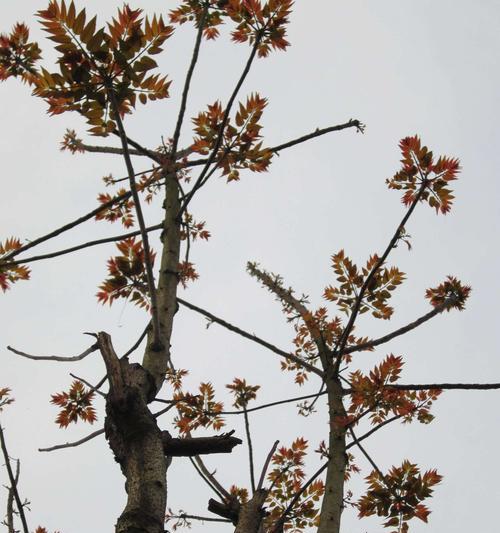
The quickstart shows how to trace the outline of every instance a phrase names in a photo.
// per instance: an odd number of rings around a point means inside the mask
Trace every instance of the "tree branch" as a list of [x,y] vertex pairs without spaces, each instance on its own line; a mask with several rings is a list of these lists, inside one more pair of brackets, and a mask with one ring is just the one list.
[[[431,384],[390,384],[384,385],[384,389],[407,390],[480,390],[495,390],[500,389],[500,383],[482,383],[484,384],[476,383],[477,384],[469,383],[435,383]],[[343,389],[346,394],[353,392],[352,389]]]
[[198,25],[198,29],[195,44],[187,74],[185,80],[182,94],[181,103],[178,115],[172,143],[172,150],[170,156],[172,160],[176,159],[177,148],[185,113],[187,100],[191,81],[198,58],[204,28],[209,7],[209,3],[205,2],[201,18]]
[[156,349],[160,350],[162,345],[155,284],[152,266],[152,257],[150,249],[148,236],[142,210],[139,196],[135,179],[135,174],[128,150],[128,139],[126,135],[116,99],[112,85],[108,87],[108,94],[115,118],[124,153],[123,155],[127,170],[138,223],[140,228],[145,257],[145,266],[147,277],[148,290],[151,303],[151,308],[153,335],[153,343]]
[[242,444],[242,440],[232,436],[232,432],[220,435],[209,437],[199,437],[177,438],[172,437],[168,431],[162,431],[163,446],[165,455],[173,457],[193,457],[199,455],[203,455],[225,453],[231,453],[235,446]]
[[285,510],[276,522],[272,530],[272,533],[281,533],[284,524],[285,524],[287,517],[290,513],[295,505],[297,503],[301,496],[314,481],[318,477],[327,469],[328,463],[328,462],[322,465],[304,485],[296,493]]
[[390,241],[382,255],[377,261],[366,278],[359,292],[351,312],[349,320],[337,345],[334,352],[337,357],[334,370],[337,374],[342,360],[341,354],[345,348],[349,336],[352,330],[362,302],[365,293],[377,272],[385,262],[387,258],[397,242],[405,225],[412,214],[427,187],[428,181],[424,179],[411,205],[402,219]]
[[279,443],[279,440],[276,440],[267,456],[263,466],[257,487],[257,491],[263,488],[263,486],[268,468],[274,454]]
[[10,458],[7,450],[6,445],[3,429],[0,424],[0,442],[5,463],[9,479],[11,489],[12,489],[14,497],[18,511],[22,524],[24,533],[29,533],[29,529],[28,527],[23,505],[21,501],[17,487],[16,479],[13,473],[12,468],[10,462]]
[[302,143],[314,138],[324,135],[331,132],[340,131],[345,129],[354,127],[359,132],[363,133],[365,126],[358,120],[349,119],[349,121],[343,124],[328,127],[320,129],[318,128],[313,132],[292,140],[273,147],[270,150],[275,153]]
[[202,170],[195,183],[183,202],[177,218],[181,219],[189,204],[197,190],[205,183],[204,179],[210,167],[215,160],[219,149],[223,140],[224,131],[227,125],[232,107],[240,89],[249,72],[261,41],[261,36],[259,33],[255,38],[250,55],[242,73],[232,93],[226,106],[222,121],[220,125],[216,141],[214,146]]
[[[182,305],[208,318],[209,320],[218,324],[233,332],[238,334],[254,342],[287,359],[292,361],[313,373],[323,378],[323,372],[317,368],[298,357],[293,354],[284,351],[271,344],[266,341],[235,326],[205,310],[178,297],[177,301]],[[248,412],[252,410],[251,408]]]
[[10,346],[7,346],[7,349],[12,352],[23,357],[33,360],[42,360],[62,362],[72,362],[79,361],[83,359],[95,351],[99,349],[98,343],[95,343],[90,347],[80,354],[75,356],[66,357],[56,356],[37,356],[28,354],[24,352],[18,350]]
[[248,413],[246,407],[244,407],[243,410],[245,426],[245,430],[247,439],[249,459],[249,465],[252,494],[254,494],[256,490],[255,479],[254,467],[253,450],[250,429]]
[[[124,240],[124,239],[136,236],[141,235],[141,231],[139,230],[134,231],[123,234],[91,241],[61,250],[14,261],[8,262],[6,266],[30,263],[36,261],[53,258],[75,252],[87,248],[102,244]],[[145,231],[149,232],[156,231],[162,229],[163,225],[161,223],[156,225],[147,227]]]
[[346,347],[339,355],[343,355],[365,350],[383,344],[416,328],[442,312],[449,307],[449,302],[445,301],[431,310],[431,311],[414,321],[380,338],[355,345]]

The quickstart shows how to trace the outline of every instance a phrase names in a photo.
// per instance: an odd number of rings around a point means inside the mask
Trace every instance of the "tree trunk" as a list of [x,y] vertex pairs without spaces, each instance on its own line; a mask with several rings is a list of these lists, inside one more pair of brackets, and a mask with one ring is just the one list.
[[234,533],[259,533],[264,516],[262,509],[267,496],[267,491],[263,489],[258,489],[249,501],[241,505],[239,512],[237,525]]
[[140,364],[130,364],[127,359],[119,360],[112,346],[110,336],[102,332],[98,336],[99,347],[106,365],[110,388],[106,401],[105,434],[116,460],[119,464],[126,479],[127,505],[116,523],[116,533],[163,533],[166,503],[166,478],[167,460],[164,454],[162,434],[154,417],[147,406],[156,392],[154,379]]
[[330,428],[329,433],[329,459],[325,487],[325,492],[321,507],[320,522],[317,533],[339,533],[344,500],[343,492],[345,471],[347,463],[346,446],[346,428],[335,423],[337,418],[346,416],[342,398],[342,388],[338,377],[327,376],[326,383],[328,398]]
[[165,214],[162,236],[162,249],[160,269],[157,291],[157,299],[160,327],[161,346],[152,346],[152,331],[148,335],[147,345],[143,360],[143,365],[153,376],[155,380],[157,393],[163,384],[170,359],[170,340],[172,332],[174,316],[177,310],[177,287],[179,280],[180,234],[180,223],[177,218],[180,208],[179,190],[177,178],[175,173],[165,173],[166,188],[164,204]]

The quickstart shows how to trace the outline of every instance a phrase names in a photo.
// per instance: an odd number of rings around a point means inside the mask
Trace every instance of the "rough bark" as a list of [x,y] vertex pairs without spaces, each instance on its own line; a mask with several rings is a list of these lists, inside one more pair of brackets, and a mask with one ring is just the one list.
[[180,209],[180,203],[178,183],[175,173],[165,173],[165,200],[163,206],[165,210],[162,238],[163,243],[157,293],[157,302],[159,317],[161,346],[154,346],[152,332],[148,332],[148,339],[143,361],[143,366],[154,378],[156,386],[156,391],[159,391],[163,383],[170,359],[170,340],[172,332],[174,316],[177,310],[176,294],[179,277],[178,271],[180,252],[180,223],[178,216]]
[[130,364],[127,359],[119,360],[113,349],[109,335],[101,332],[98,337],[100,349],[106,364],[110,387],[106,403],[105,435],[126,479],[127,504],[116,524],[116,533],[163,533],[166,502],[166,479],[167,459],[164,454],[162,435],[155,418],[148,408],[148,403],[155,392],[155,384],[151,375],[138,364]]
[[235,533],[259,533],[264,515],[263,506],[267,496],[267,491],[263,489],[256,490],[251,499],[240,507],[237,524],[235,529]]
[[342,417],[346,414],[342,400],[343,394],[339,377],[331,375],[331,368],[326,383],[328,396],[329,418],[330,429],[329,434],[329,458],[325,486],[325,492],[321,507],[320,522],[317,533],[339,533],[344,500],[343,488],[345,471],[347,463],[346,446],[346,428],[336,424],[337,417]]

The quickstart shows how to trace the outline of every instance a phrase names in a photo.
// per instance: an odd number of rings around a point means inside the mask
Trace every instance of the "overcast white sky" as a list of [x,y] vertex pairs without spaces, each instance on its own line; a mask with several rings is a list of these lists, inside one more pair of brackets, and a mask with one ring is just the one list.
[[[452,273],[474,288],[466,311],[447,314],[369,355],[360,354],[354,366],[367,369],[390,352],[406,356],[402,382],[500,382],[500,365],[497,346],[499,282],[499,162],[500,1],[366,1],[297,0],[289,31],[291,50],[258,62],[242,90],[242,98],[254,90],[270,99],[263,121],[266,144],[273,145],[316,129],[356,118],[368,125],[364,135],[349,131],[329,135],[282,153],[266,175],[243,174],[240,182],[227,185],[220,179],[204,189],[192,206],[196,219],[206,220],[213,239],[195,246],[192,256],[201,278],[181,296],[288,350],[294,333],[280,312],[280,306],[244,272],[246,260],[258,260],[263,267],[281,274],[298,292],[309,294],[312,306],[320,305],[323,288],[334,280],[329,257],[342,247],[358,264],[384,248],[403,213],[399,193],[387,190],[384,181],[398,169],[398,139],[417,133],[435,153],[459,157],[463,166],[451,215],[443,217],[422,205],[406,229],[413,237],[413,250],[397,249],[391,258],[409,277],[394,299],[397,311],[390,323],[364,318],[357,333],[380,336],[429,311],[423,292]],[[143,329],[148,317],[128,303],[102,308],[95,299],[96,288],[106,275],[105,263],[114,246],[97,247],[56,260],[33,264],[32,280],[0,296],[1,387],[10,386],[17,401],[1,415],[11,455],[22,459],[21,494],[32,502],[28,523],[67,533],[111,530],[124,502],[123,479],[102,437],[78,448],[41,455],[36,448],[80,438],[95,429],[79,424],[62,431],[53,423],[57,410],[49,404],[50,394],[68,388],[70,371],[95,382],[103,375],[103,365],[97,353],[80,364],[37,363],[18,358],[5,349],[8,344],[35,354],[75,355],[90,345],[82,331],[109,331],[118,351],[127,350]],[[59,152],[59,143],[68,125],[84,135],[85,125],[76,116],[47,117],[44,102],[31,98],[29,89],[12,80],[0,85],[2,188],[0,216],[0,240],[13,236],[31,240],[94,208],[104,174],[124,175],[124,162],[102,155],[71,155]],[[436,403],[436,419],[430,426],[392,427],[380,431],[366,446],[382,470],[407,458],[444,475],[444,480],[431,501],[430,525],[411,523],[412,531],[496,532],[498,519],[500,461],[498,456],[500,392],[448,392]],[[177,315],[173,349],[176,366],[192,369],[189,385],[211,380],[227,402],[223,386],[237,376],[262,386],[258,403],[317,391],[315,379],[298,391],[291,375],[281,375],[276,356],[214,325],[206,331],[204,320],[183,309]],[[172,78],[172,100],[140,109],[125,124],[132,137],[153,148],[172,133],[184,74],[194,38],[193,28],[185,26],[168,43],[160,65]],[[248,48],[221,41],[204,44],[188,111],[190,117],[217,98],[226,100],[248,54]],[[293,405],[252,417],[257,464],[261,465],[275,438],[287,445],[297,436],[308,438],[312,451],[327,434],[324,408],[309,419],[298,418]],[[203,515],[210,494],[186,460],[175,460],[169,472],[169,507]],[[248,485],[247,451],[243,445],[231,456],[206,459],[224,484]],[[9,31],[16,21],[28,22],[36,38],[42,38],[32,13],[47,4],[39,1],[7,2],[0,2],[1,31]],[[102,223],[88,223],[36,250],[51,251],[92,239],[121,233],[121,227]],[[345,512],[344,532],[381,532],[380,520],[358,522],[352,509]],[[85,1],[88,14],[99,11],[102,23],[121,2]],[[178,2],[153,0],[142,3],[149,12],[165,13]],[[192,525],[194,532],[231,531],[230,526]],[[357,497],[364,486],[360,475],[349,484]],[[154,207],[147,212],[149,223],[158,223],[161,209]],[[243,436],[242,424],[231,418],[226,427]],[[53,57],[48,40],[41,43],[48,65]],[[309,470],[316,469],[320,458],[311,452]],[[368,473],[369,467],[361,456],[358,464]],[[147,162],[136,160],[136,169],[147,168]],[[190,142],[190,131],[185,127],[184,144]],[[163,427],[172,428],[166,416]]]

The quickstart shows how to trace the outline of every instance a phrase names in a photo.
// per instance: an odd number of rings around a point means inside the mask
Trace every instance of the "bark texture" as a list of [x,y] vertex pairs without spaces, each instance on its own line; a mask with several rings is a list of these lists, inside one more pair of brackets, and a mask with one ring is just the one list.
[[344,500],[343,488],[345,471],[347,463],[346,446],[346,428],[336,424],[336,418],[345,416],[345,411],[342,399],[343,395],[339,377],[327,375],[326,384],[328,396],[329,418],[330,429],[329,434],[329,458],[325,486],[325,492],[321,507],[320,522],[317,533],[339,533]]
[[235,529],[235,533],[259,533],[261,530],[262,521],[264,517],[264,512],[262,508],[267,496],[267,491],[263,489],[257,489],[250,500],[244,504],[241,505],[238,516],[238,521]]
[[127,359],[119,360],[112,347],[110,337],[105,333],[99,333],[99,345],[106,364],[110,386],[106,404],[105,435],[126,479],[127,504],[116,524],[116,533],[163,533],[166,502],[166,478],[167,460],[164,454],[162,435],[155,418],[149,410],[147,405],[155,391],[155,383],[151,375],[138,364],[130,364]]
[[229,434],[210,437],[202,437],[176,438],[172,437],[168,431],[162,431],[163,447],[165,455],[173,457],[191,457],[199,455],[223,453],[230,453],[236,445],[242,444],[242,440]]
[[174,316],[177,310],[176,296],[179,279],[180,235],[180,222],[177,217],[180,210],[179,188],[175,173],[166,173],[165,177],[166,195],[163,206],[165,210],[162,238],[163,243],[157,293],[157,302],[159,317],[161,346],[153,345],[153,337],[151,332],[148,333],[148,341],[143,360],[143,367],[149,371],[154,378],[156,386],[156,391],[159,391],[163,383],[170,360],[170,340],[172,332]]

